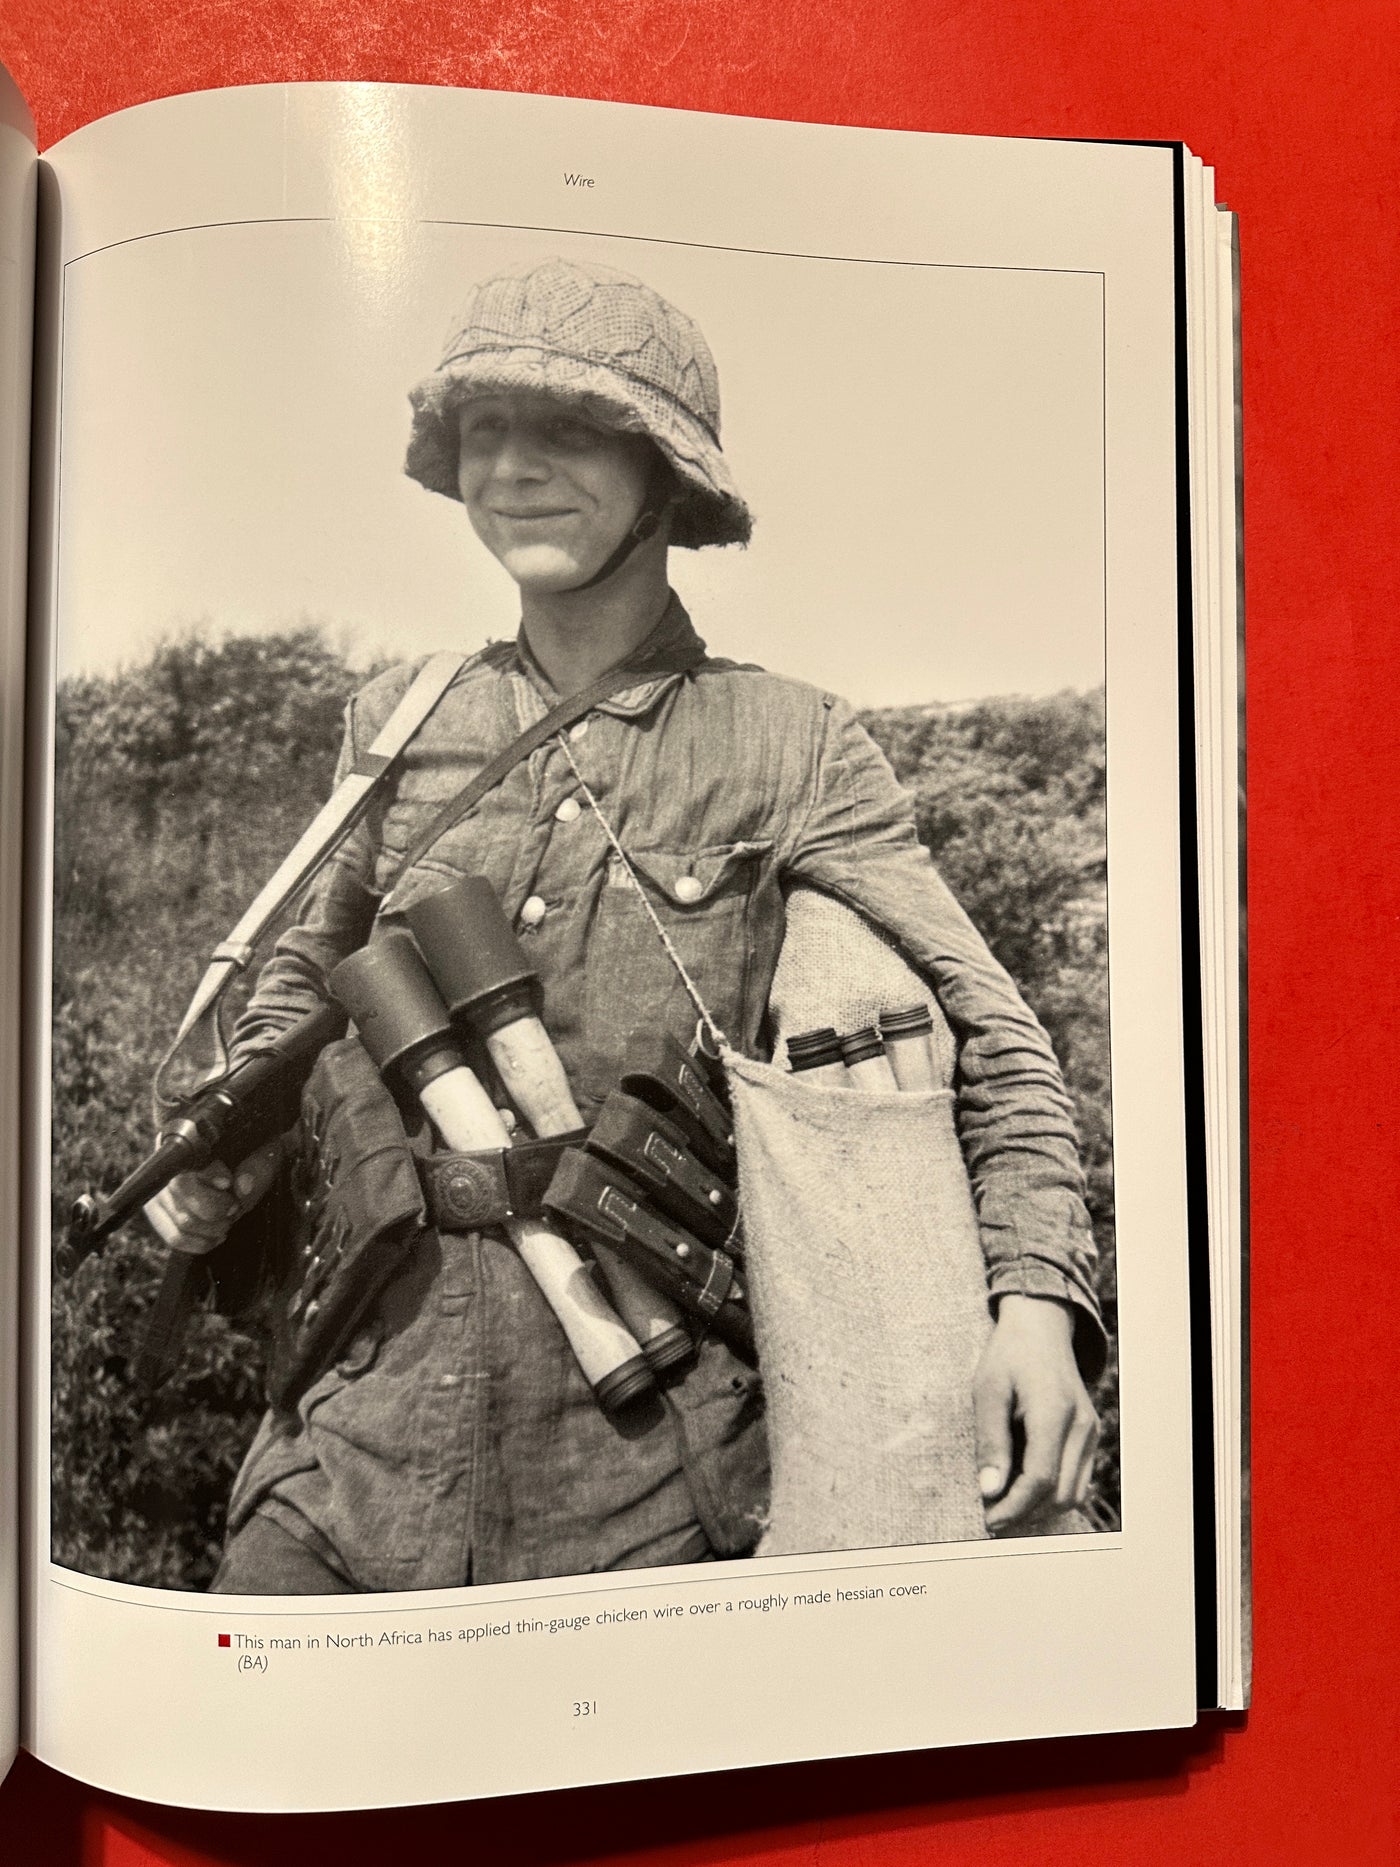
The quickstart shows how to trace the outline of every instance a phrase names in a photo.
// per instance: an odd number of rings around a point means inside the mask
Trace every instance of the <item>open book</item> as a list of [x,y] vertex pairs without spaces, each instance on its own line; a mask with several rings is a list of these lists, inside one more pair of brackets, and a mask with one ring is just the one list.
[[122,111],[37,156],[21,101],[6,90],[0,133],[0,649],[4,662],[0,909],[3,1172],[3,1742],[121,1794],[193,1805],[283,1811],[455,1798],[857,1752],[1174,1725],[1249,1698],[1236,244],[1209,170],[1179,145],[1012,141],[813,127],[545,98],[354,84],[223,90]]

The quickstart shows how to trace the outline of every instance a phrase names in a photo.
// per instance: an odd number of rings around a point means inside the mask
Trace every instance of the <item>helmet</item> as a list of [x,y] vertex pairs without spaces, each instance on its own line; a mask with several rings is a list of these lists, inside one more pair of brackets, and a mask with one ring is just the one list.
[[555,258],[502,272],[477,285],[450,331],[439,368],[410,392],[413,420],[404,470],[429,490],[459,498],[457,408],[476,395],[537,391],[565,399],[604,428],[648,435],[674,471],[677,495],[672,505],[672,543],[688,547],[748,542],[753,521],[720,449],[718,379],[712,355],[696,323],[639,280],[600,265]]

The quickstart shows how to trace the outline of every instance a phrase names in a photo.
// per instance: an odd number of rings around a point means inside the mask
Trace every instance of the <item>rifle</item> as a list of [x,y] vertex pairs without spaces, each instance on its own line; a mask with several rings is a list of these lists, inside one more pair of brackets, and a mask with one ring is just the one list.
[[[67,1233],[54,1258],[58,1274],[68,1278],[136,1212],[157,1196],[176,1176],[220,1161],[232,1168],[292,1126],[298,1116],[302,1091],[321,1050],[345,1032],[347,1016],[338,1004],[320,1007],[178,1105],[158,1136],[155,1147],[110,1195],[84,1193],[73,1204]],[[177,1250],[169,1253],[159,1294],[136,1363],[137,1384],[148,1391],[157,1386],[207,1273],[202,1256]]]

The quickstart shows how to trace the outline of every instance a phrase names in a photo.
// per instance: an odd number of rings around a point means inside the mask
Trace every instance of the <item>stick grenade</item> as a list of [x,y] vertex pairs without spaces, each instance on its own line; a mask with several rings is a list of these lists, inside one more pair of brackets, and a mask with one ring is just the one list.
[[[584,1125],[556,1050],[537,1013],[537,978],[488,880],[474,875],[408,906],[405,915],[431,974],[452,1014],[485,1043],[505,1090],[540,1139],[574,1133]],[[689,1359],[695,1347],[676,1307],[613,1248],[590,1241],[620,1315],[642,1344],[648,1363],[658,1374]]]
[[[509,1148],[510,1134],[475,1073],[467,1065],[446,1008],[409,934],[398,930],[376,941],[340,963],[329,977],[330,990],[348,1011],[373,1062],[386,1077],[396,1073],[415,1094],[448,1148],[463,1152]],[[600,1293],[575,1249],[543,1219],[513,1218],[504,1222],[507,1232],[560,1324],[602,1408],[614,1414],[652,1385],[651,1371],[637,1344]]]
[[842,1038],[841,1045],[849,1087],[866,1092],[894,1092],[898,1086],[878,1029],[871,1025]]
[[920,1003],[908,1008],[880,1014],[880,1029],[898,1088],[902,1092],[931,1091],[944,1087],[938,1078],[932,1042],[933,1020],[928,1004]]
[[804,1075],[809,1082],[826,1087],[846,1087],[846,1072],[840,1039],[833,1028],[824,1027],[789,1038],[786,1045],[790,1073]]

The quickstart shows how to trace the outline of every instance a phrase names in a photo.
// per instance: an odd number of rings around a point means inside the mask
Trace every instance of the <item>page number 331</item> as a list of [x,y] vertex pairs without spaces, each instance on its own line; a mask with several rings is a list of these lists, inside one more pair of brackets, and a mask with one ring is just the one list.
[[598,1705],[596,1700],[574,1700],[572,1704],[572,1715],[575,1720],[581,1720],[595,1718],[598,1714]]

